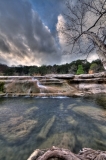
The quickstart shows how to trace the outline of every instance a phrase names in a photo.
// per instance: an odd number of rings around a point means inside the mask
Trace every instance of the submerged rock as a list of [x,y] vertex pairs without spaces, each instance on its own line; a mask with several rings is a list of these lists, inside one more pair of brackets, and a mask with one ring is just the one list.
[[106,112],[105,111],[100,109],[101,108],[96,108],[96,114],[95,111],[95,106],[94,108],[93,106],[91,111],[91,106],[85,106],[87,107],[83,106],[77,106],[71,109],[73,110],[73,111],[81,115],[81,116],[85,116],[89,117],[89,116],[93,119],[98,120],[96,121],[106,122]]
[[49,131],[53,125],[56,117],[54,115],[53,117],[49,119],[43,127],[38,135],[38,138],[41,139],[45,139],[46,138],[48,133],[49,133]]
[[79,124],[78,123],[73,117],[70,116],[66,118],[66,119],[68,123],[69,124],[75,127]]
[[55,145],[59,147],[64,148],[65,146],[65,148],[73,150],[73,149],[75,146],[75,137],[72,133],[68,132],[64,133],[59,133],[51,135],[48,139],[47,137],[47,140],[43,142],[39,148],[41,149],[42,148],[49,148],[53,145]]
[[106,95],[98,95],[98,97],[96,99],[96,103],[103,107],[105,110],[106,108]]
[[[0,133],[5,139],[6,137],[6,140],[10,142],[19,140],[20,138],[24,138],[31,132],[34,127],[35,129],[35,127],[37,123],[37,121],[33,120],[25,120],[25,122],[22,116],[20,117],[11,118],[8,122],[4,123],[6,122],[4,122],[0,124]],[[8,127],[8,131],[7,129]]]

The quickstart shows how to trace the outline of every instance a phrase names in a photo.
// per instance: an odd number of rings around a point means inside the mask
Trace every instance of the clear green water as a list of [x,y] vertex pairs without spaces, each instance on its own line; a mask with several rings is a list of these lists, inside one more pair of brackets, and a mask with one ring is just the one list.
[[12,98],[0,98],[0,160],[26,160],[33,151],[38,148],[42,148],[42,149],[50,147],[54,145],[57,146],[71,149],[75,154],[84,147],[90,147],[94,149],[106,150],[106,95],[97,97],[75,98],[26,98],[22,97]]

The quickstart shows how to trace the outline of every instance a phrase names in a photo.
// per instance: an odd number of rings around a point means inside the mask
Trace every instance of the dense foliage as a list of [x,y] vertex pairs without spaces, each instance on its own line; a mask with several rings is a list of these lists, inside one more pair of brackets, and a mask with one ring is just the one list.
[[[93,70],[94,73],[97,72],[105,71],[104,70],[103,66],[100,60],[91,61],[93,62],[89,63],[88,61],[84,60],[76,60],[78,61],[74,61],[68,64],[68,63],[60,65],[56,65],[56,64],[52,66],[50,65],[46,66],[46,65],[39,66],[41,67],[35,66],[15,66],[9,67],[5,65],[0,65],[0,74],[3,75],[9,75],[7,76],[13,75],[17,76],[28,75],[37,75],[54,74],[82,74],[86,73],[85,74],[89,72],[89,70]],[[78,71],[81,70],[81,72]],[[82,67],[79,67],[80,66]]]

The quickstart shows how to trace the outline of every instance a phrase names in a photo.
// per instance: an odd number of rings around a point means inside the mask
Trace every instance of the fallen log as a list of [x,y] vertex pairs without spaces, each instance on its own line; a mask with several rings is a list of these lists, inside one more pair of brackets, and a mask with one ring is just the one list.
[[106,160],[106,151],[102,151],[98,150],[97,151],[89,148],[85,148],[77,154],[72,153],[70,150],[61,148],[58,148],[54,146],[50,149],[46,150],[38,150],[40,149],[35,150],[27,160],[47,160],[51,158],[58,158],[64,160]]

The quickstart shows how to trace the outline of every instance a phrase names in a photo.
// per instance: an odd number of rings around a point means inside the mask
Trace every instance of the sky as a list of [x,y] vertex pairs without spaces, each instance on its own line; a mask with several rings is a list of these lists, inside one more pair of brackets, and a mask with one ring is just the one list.
[[[76,55],[64,54],[65,52],[69,53],[70,47],[67,49],[63,43],[60,39],[58,32],[59,26],[58,24],[61,22],[62,18],[62,14],[65,12],[66,8],[65,4],[65,0],[0,0],[0,63],[9,65],[9,66],[13,65],[17,66],[18,65],[38,65],[36,66],[45,65],[52,65],[56,64],[69,63],[74,60],[83,57],[79,57]],[[93,58],[91,55],[90,59],[94,58],[95,60],[95,54]]]

